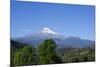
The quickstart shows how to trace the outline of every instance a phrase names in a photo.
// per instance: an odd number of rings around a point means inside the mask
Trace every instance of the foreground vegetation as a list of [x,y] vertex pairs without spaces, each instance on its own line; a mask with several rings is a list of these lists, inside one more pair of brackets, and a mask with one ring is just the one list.
[[52,39],[48,39],[46,40],[41,44],[37,47],[36,48],[24,43],[21,43],[11,40],[11,66],[19,66],[32,65],[47,64],[52,64],[63,63],[67,63],[80,62],[84,62],[95,61],[95,45],[89,46],[91,47],[81,48],[71,48],[69,47],[59,48],[58,49],[56,44]]

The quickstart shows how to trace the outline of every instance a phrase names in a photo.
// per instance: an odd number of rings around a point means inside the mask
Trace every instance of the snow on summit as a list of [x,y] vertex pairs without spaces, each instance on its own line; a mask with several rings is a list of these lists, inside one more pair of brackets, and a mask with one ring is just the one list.
[[53,31],[49,28],[48,27],[44,27],[42,31],[42,33],[46,33],[55,35],[57,34],[59,34]]

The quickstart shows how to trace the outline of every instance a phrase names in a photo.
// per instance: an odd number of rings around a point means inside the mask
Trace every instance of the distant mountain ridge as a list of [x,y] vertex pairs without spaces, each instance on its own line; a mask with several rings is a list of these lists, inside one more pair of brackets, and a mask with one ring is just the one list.
[[53,31],[50,29],[46,27],[44,28],[43,29],[41,32],[35,33],[31,35],[19,38],[16,38],[13,40],[18,41],[23,43],[30,44],[32,46],[37,46],[43,42],[44,40],[49,39],[53,39],[56,43],[58,46],[59,47],[78,47],[79,48],[88,47],[94,44],[94,41],[90,40],[85,40],[78,37],[72,37],[74,36],[68,37],[66,37],[58,33]]

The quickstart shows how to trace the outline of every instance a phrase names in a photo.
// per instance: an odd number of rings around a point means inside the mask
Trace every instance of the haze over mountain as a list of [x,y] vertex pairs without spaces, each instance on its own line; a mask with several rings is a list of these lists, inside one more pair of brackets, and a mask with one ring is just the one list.
[[13,40],[25,43],[29,44],[33,46],[37,46],[43,42],[44,40],[49,39],[53,39],[56,43],[58,46],[59,47],[77,47],[81,48],[84,47],[88,47],[94,44],[94,41],[82,39],[81,38],[72,36],[66,37],[59,33],[55,32],[49,28],[47,27],[43,28],[43,30],[41,32],[35,33],[31,35],[26,36],[19,38],[14,38]]

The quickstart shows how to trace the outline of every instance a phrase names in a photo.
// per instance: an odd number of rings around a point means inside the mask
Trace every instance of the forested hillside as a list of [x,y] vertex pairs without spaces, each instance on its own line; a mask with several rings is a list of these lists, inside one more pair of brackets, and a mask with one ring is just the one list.
[[45,41],[38,46],[37,47],[31,46],[28,44],[23,43],[11,40],[11,66],[21,66],[30,65],[34,65],[49,64],[53,64],[62,63],[66,63],[81,62],[86,62],[95,61],[95,45],[93,44],[92,46],[84,48],[74,48],[70,47],[58,48],[56,43],[51,39],[46,39]]

